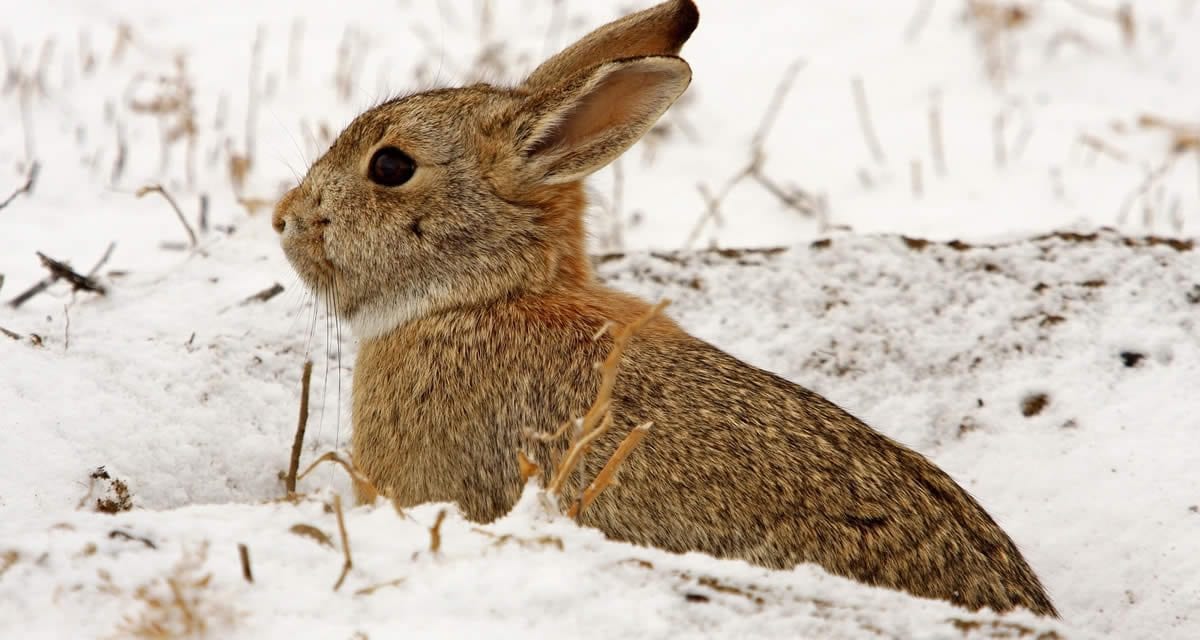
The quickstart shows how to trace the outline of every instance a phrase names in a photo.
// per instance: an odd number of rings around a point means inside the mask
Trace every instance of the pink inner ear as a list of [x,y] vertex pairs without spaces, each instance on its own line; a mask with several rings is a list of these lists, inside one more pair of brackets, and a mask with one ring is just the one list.
[[560,149],[574,149],[593,141],[607,131],[638,122],[653,106],[663,87],[670,80],[671,74],[666,71],[636,67],[615,70],[606,76],[566,111],[556,125],[531,146],[528,152],[530,156]]

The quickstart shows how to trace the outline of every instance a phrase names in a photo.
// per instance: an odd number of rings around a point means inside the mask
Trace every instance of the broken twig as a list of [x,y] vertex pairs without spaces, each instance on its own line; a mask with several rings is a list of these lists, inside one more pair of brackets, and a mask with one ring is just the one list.
[[653,424],[649,422],[632,429],[606,464],[568,512],[569,517],[576,518],[610,485],[618,469],[628,455],[640,442]]
[[302,387],[300,403],[300,411],[291,454],[288,472],[285,483],[286,491],[290,495],[295,493],[299,463],[309,411],[309,393],[313,363],[310,359],[304,363],[302,378]]
[[35,252],[43,266],[50,271],[51,275],[55,280],[62,279],[71,284],[74,291],[88,291],[102,295],[106,295],[106,289],[90,276],[77,273],[67,264],[51,258],[40,252]]
[[109,532],[108,537],[111,539],[117,539],[141,543],[147,548],[156,550],[158,547],[153,541],[146,537],[134,535],[122,530],[117,529]]
[[36,181],[41,166],[36,161],[31,166],[25,182],[12,193],[2,201],[0,201],[0,211],[6,207],[19,196],[23,194],[27,195],[31,193]]
[[368,478],[357,469],[351,461],[344,459],[335,451],[329,451],[317,458],[302,472],[298,475],[297,480],[303,479],[321,463],[328,462],[340,465],[350,476],[361,502],[371,503],[378,495],[378,491]]
[[348,574],[353,567],[352,557],[345,524],[340,495],[335,493],[333,500],[333,504],[339,531],[344,558],[344,563],[340,576],[332,589],[335,591],[339,590]]
[[863,79],[859,76],[854,76],[852,85],[856,109],[861,130],[865,141],[876,162],[882,164],[886,163],[886,158],[873,124],[871,117]]
[[[37,283],[32,287],[11,300],[8,304],[13,308],[18,308],[30,299],[44,291],[57,281],[58,277],[53,273]],[[115,247],[115,243],[110,243],[105,252],[100,259],[87,274],[86,278],[90,279],[94,278],[102,266],[108,261],[112,254]]]
[[248,546],[242,543],[237,544],[240,562],[243,578],[249,583],[253,583],[254,581],[249,557]]
[[271,286],[257,293],[246,298],[240,303],[242,306],[256,302],[264,303],[276,296],[284,291],[284,287],[280,283],[276,283]]
[[447,509],[441,509],[438,514],[433,525],[429,528],[430,534],[430,551],[435,554],[439,552],[441,544],[441,537],[440,528],[447,514]]
[[140,198],[150,193],[157,193],[163,196],[172,208],[178,219],[185,229],[188,235],[189,241],[189,245],[194,249],[198,244],[198,240],[194,231],[174,199],[161,185],[156,184],[142,187],[136,192],[136,196]]

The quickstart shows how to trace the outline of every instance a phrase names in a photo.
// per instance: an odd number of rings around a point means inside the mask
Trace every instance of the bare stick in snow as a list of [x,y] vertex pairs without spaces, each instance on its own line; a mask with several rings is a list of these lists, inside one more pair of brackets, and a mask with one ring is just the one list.
[[430,551],[435,554],[439,552],[441,544],[441,539],[440,528],[445,518],[447,513],[446,509],[441,509],[438,514],[433,525],[429,528],[430,534]]
[[189,241],[189,245],[194,249],[198,244],[197,237],[191,225],[187,220],[174,199],[161,185],[156,184],[143,187],[136,192],[137,197],[141,198],[150,193],[158,193],[164,197],[170,205],[175,213],[179,221],[184,227],[188,235]]
[[292,448],[288,472],[285,483],[286,491],[290,495],[295,493],[299,464],[309,411],[309,395],[313,363],[310,359],[304,363],[302,378],[302,388],[300,402],[300,411]]
[[947,166],[945,158],[942,121],[941,110],[941,93],[936,91],[932,93],[929,115],[929,128],[931,151],[935,171],[938,177],[944,177],[947,173]]
[[993,124],[994,160],[997,167],[1002,168],[1007,164],[1007,151],[1004,137],[1007,124],[1006,114],[1002,112],[994,115]]
[[552,0],[552,5],[550,18],[545,38],[542,59],[548,58],[556,52],[560,47],[560,37],[566,22],[566,18],[564,4],[563,0]]
[[797,76],[806,63],[802,60],[796,60],[788,66],[774,92],[752,141],[753,150],[760,153],[765,145],[765,138],[773,127],[779,112]]
[[2,201],[0,201],[0,210],[5,208],[20,195],[25,194],[31,194],[36,182],[37,177],[40,170],[40,163],[34,162],[31,167],[24,183]]
[[241,302],[242,306],[255,302],[264,303],[275,297],[284,291],[284,287],[280,283],[276,283],[271,286],[255,294],[248,297]]
[[337,464],[345,470],[354,484],[356,491],[362,502],[368,503],[373,502],[378,495],[378,491],[365,475],[354,466],[352,462],[343,458],[335,451],[329,451],[314,460],[304,471],[299,474],[297,480],[302,479],[322,463],[328,462]]
[[1080,135],[1078,139],[1080,144],[1094,151],[1098,154],[1107,156],[1113,160],[1123,164],[1128,163],[1129,159],[1127,154],[1107,141],[1097,136],[1085,133]]
[[198,227],[201,234],[207,233],[209,226],[208,216],[209,202],[209,196],[206,194],[200,194],[199,199]]
[[622,214],[624,186],[624,172],[619,158],[612,163],[613,179],[613,190],[611,203],[612,233],[610,240],[614,250],[619,251],[624,248]]
[[287,78],[290,82],[294,82],[297,77],[299,72],[301,52],[303,40],[305,23],[303,19],[296,18],[292,21],[287,52]]
[[[59,276],[52,271],[51,275],[38,282],[32,287],[11,300],[9,304],[12,308],[18,308],[30,299],[44,291],[55,282],[58,280]],[[96,275],[101,267],[109,260],[115,247],[115,243],[110,243],[105,252],[100,259],[85,277],[90,280]]]
[[392,587],[397,587],[401,585],[405,582],[405,578],[401,578],[365,587],[354,592],[354,595],[361,596],[370,595],[383,588]]
[[248,547],[242,543],[237,544],[240,562],[243,578],[249,583],[253,583],[254,581],[250,563]]
[[883,165],[886,161],[886,157],[875,130],[871,117],[863,79],[859,76],[855,76],[852,81],[852,86],[859,123],[865,141],[876,162]]
[[50,271],[51,275],[55,280],[62,279],[71,284],[74,291],[89,291],[102,295],[106,295],[106,289],[89,275],[83,275],[78,273],[65,263],[51,258],[40,252],[36,252],[43,266]]
[[246,118],[245,140],[245,155],[248,166],[252,166],[256,158],[256,142],[257,116],[259,100],[259,85],[258,78],[260,73],[263,44],[265,37],[265,28],[260,24],[256,31],[256,36],[252,46],[248,84],[248,98]]
[[786,206],[809,216],[813,211],[806,205],[815,198],[800,189],[784,189],[764,173],[766,139],[774,125],[784,102],[798,74],[805,65],[804,60],[795,60],[785,71],[775,89],[752,140],[749,159],[746,165],[727,181],[716,194],[712,193],[705,184],[701,183],[697,187],[707,208],[689,234],[684,246],[690,248],[710,221],[719,222],[721,218],[720,209],[722,202],[734,188],[747,178],[751,178]]
[[1145,199],[1153,188],[1170,172],[1179,156],[1178,154],[1172,154],[1167,157],[1166,161],[1154,169],[1147,171],[1144,179],[1135,190],[1126,197],[1119,211],[1117,219],[1118,224],[1124,224],[1127,220],[1133,206],[1140,199]]
[[919,0],[919,5],[910,20],[905,30],[905,38],[907,42],[911,43],[915,42],[928,21],[935,0]]
[[336,516],[344,559],[342,571],[338,579],[333,588],[334,592],[340,589],[353,565],[349,541],[345,524],[340,494],[335,494],[333,500],[333,504]]

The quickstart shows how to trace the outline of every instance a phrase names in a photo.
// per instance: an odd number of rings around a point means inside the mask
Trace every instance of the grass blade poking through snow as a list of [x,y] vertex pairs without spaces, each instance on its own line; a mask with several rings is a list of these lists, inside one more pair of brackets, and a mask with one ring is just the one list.
[[333,500],[334,509],[336,516],[344,559],[342,571],[337,581],[333,587],[334,592],[339,590],[353,566],[353,564],[347,532],[345,524],[340,495],[335,493]]
[[[662,300],[639,318],[616,331],[612,347],[604,361],[600,364],[601,382],[594,402],[582,419],[577,434],[563,459],[558,465],[548,487],[550,493],[561,499],[563,487],[580,461],[584,458],[592,443],[607,432],[614,420],[611,410],[612,404],[611,399],[620,361],[628,344],[635,334],[656,317],[669,304],[669,300]],[[592,483],[586,487],[569,511],[568,516],[575,518],[609,485],[621,463],[637,445],[651,426],[647,423],[631,431]],[[522,460],[522,476],[526,479],[536,473],[536,467],[530,468],[527,460]],[[596,340],[613,327],[609,322],[596,336]]]
[[150,193],[159,193],[166,200],[173,210],[177,218],[186,231],[189,241],[189,246],[194,249],[198,246],[198,239],[191,225],[184,215],[173,197],[160,185],[155,184],[142,187],[136,193],[137,198],[141,198]]
[[302,376],[302,389],[300,401],[300,411],[291,454],[288,473],[286,477],[285,485],[288,495],[295,494],[299,461],[303,443],[308,415],[309,396],[313,361],[308,359],[304,364]]
[[364,474],[355,467],[352,461],[344,459],[336,451],[329,451],[322,455],[314,461],[298,476],[298,480],[305,477],[322,462],[331,462],[342,466],[349,475],[362,502],[369,503],[373,502],[378,493],[375,487]]
[[653,423],[648,422],[633,429],[622,442],[616,451],[593,481],[568,511],[568,516],[577,519],[582,513],[611,482],[623,461],[638,444],[651,427]]

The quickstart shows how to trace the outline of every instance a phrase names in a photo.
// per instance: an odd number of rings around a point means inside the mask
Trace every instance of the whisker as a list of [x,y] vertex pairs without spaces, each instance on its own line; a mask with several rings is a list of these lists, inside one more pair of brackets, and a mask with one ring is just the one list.
[[288,161],[280,156],[280,160],[282,160],[285,165],[293,175],[296,183],[295,186],[298,187],[301,185],[303,180],[302,177]]
[[288,335],[292,334],[301,318],[305,305],[311,301],[312,293],[308,287],[302,284],[298,276],[294,275],[291,286],[285,290],[284,304],[290,309],[289,316],[293,319],[286,332]]
[[336,362],[337,368],[337,411],[335,415],[336,424],[335,431],[335,449],[340,448],[340,428],[342,413],[342,345],[341,320],[338,310],[340,307],[340,290],[335,279],[333,288],[334,296],[334,315],[337,358]]
[[[274,109],[268,106],[268,110],[278,125],[285,133],[288,137],[300,158],[301,163],[307,166],[309,163],[305,153],[292,133],[283,123],[278,114]],[[285,163],[295,176],[298,185],[302,182],[302,178],[291,166],[291,164],[284,159]],[[280,158],[283,159],[281,153]]]
[[330,363],[329,350],[330,337],[332,332],[332,323],[330,311],[330,300],[331,290],[325,286],[322,291],[322,295],[325,308],[325,340],[323,358],[325,364],[324,368],[321,397],[322,401],[318,424],[317,441],[319,441],[323,432],[323,427],[325,419],[326,408],[328,404],[328,396],[327,392],[329,377],[329,367]]
[[310,359],[312,346],[314,339],[319,307],[318,291],[314,290],[312,297],[312,315],[306,340],[304,353],[306,361]]

